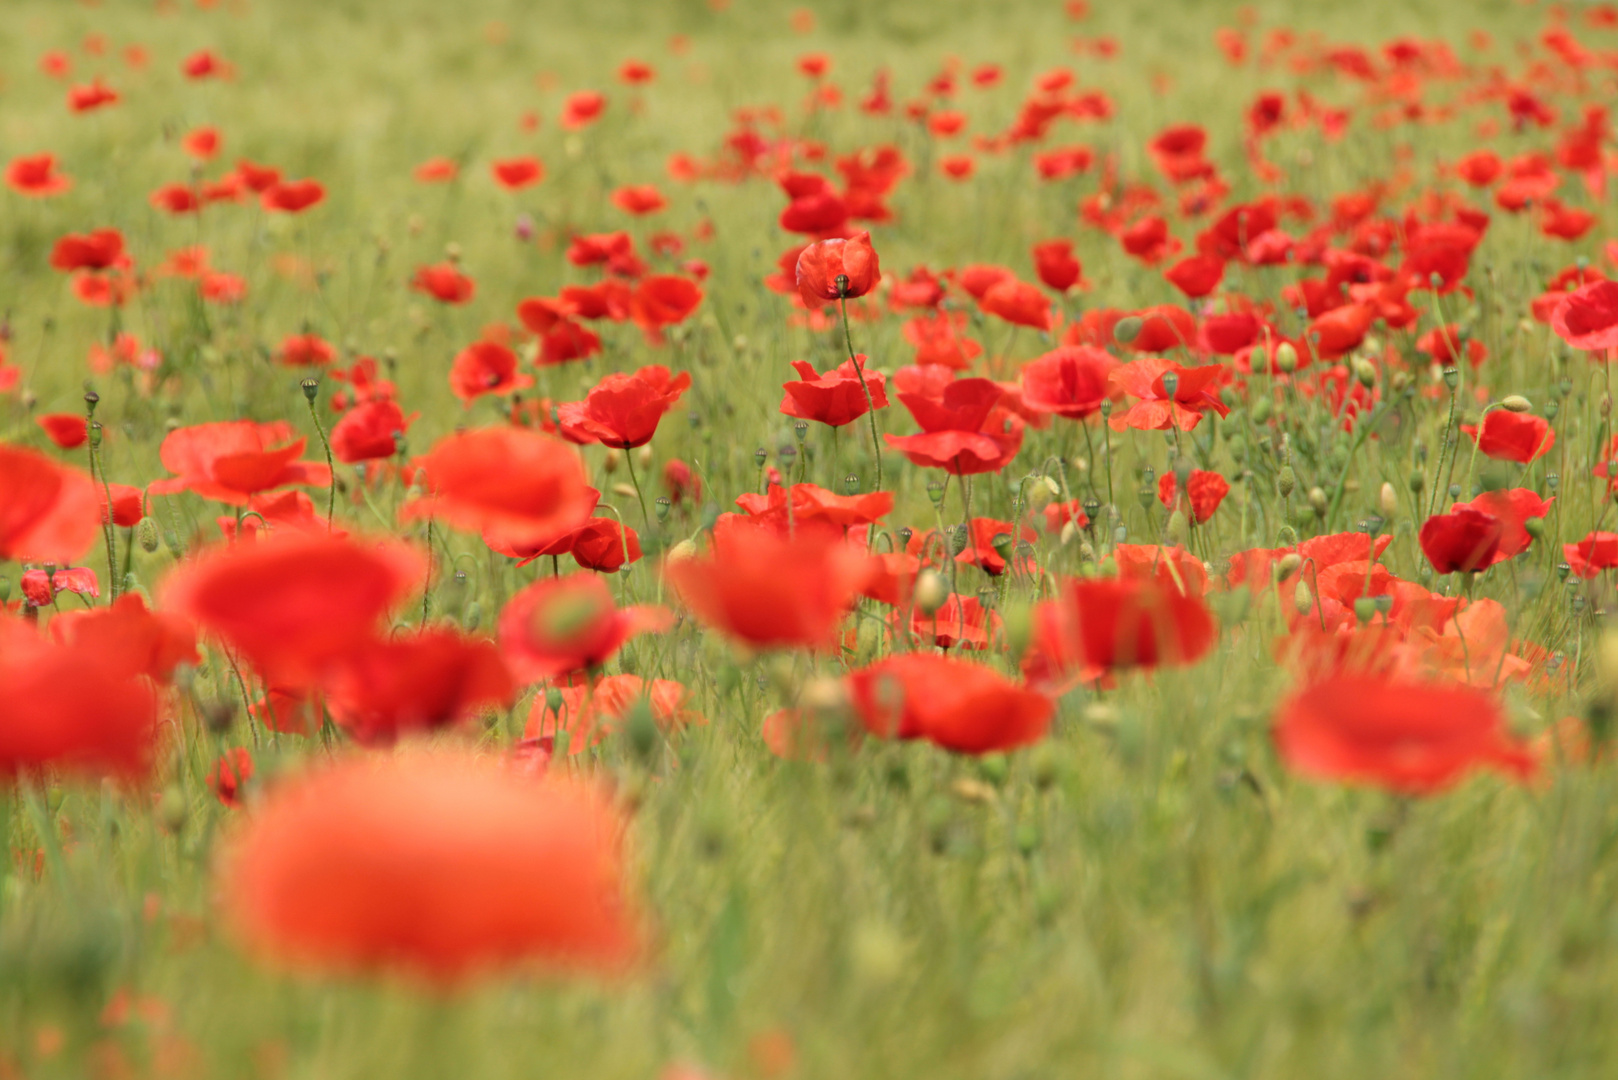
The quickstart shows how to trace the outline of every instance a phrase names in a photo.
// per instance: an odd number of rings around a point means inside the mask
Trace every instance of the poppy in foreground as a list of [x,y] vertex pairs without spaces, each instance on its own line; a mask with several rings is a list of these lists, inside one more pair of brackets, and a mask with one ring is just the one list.
[[86,553],[98,537],[99,501],[94,483],[87,474],[59,465],[44,455],[32,450],[0,444],[0,561],[12,559],[52,560],[67,563]]
[[1292,769],[1316,778],[1373,784],[1406,794],[1428,794],[1448,788],[1475,768],[1492,768],[1521,779],[1532,775],[1537,761],[1527,746],[1510,736],[1500,704],[1487,693],[1464,686],[1406,683],[1356,676],[1341,676],[1312,685],[1289,698],[1277,709],[1273,734],[1279,753]]
[[633,959],[639,934],[634,910],[625,895],[620,816],[601,793],[584,785],[530,778],[504,763],[465,752],[418,752],[389,757],[350,758],[297,777],[268,792],[230,848],[218,872],[224,909],[242,939],[256,952],[278,965],[314,972],[394,972],[449,985],[495,970],[534,965],[577,971],[616,972]]

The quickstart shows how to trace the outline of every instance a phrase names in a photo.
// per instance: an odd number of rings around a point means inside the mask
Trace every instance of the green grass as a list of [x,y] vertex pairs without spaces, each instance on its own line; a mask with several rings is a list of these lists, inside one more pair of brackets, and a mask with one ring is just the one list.
[[[749,1045],[771,1031],[790,1035],[799,1077],[1599,1077],[1617,1060],[1618,786],[1610,768],[1552,768],[1532,787],[1485,777],[1417,802],[1290,777],[1270,747],[1269,713],[1291,678],[1272,658],[1285,623],[1268,597],[1226,627],[1216,654],[1196,667],[1068,695],[1045,745],[985,762],[877,741],[820,766],[777,762],[759,741],[759,722],[829,659],[743,660],[691,624],[630,646],[610,668],[683,681],[707,719],[644,763],[611,741],[589,760],[634,804],[635,879],[657,939],[644,970],[616,984],[502,980],[448,997],[385,982],[294,979],[254,966],[217,926],[209,866],[230,819],[202,779],[224,746],[254,745],[262,783],[319,751],[236,727],[218,737],[187,721],[152,790],[60,786],[15,807],[10,839],[26,861],[49,814],[71,834],[62,867],[11,874],[0,902],[0,1077],[115,1076],[114,1057],[145,1077],[651,1076],[682,1060],[727,1077],[764,1075]],[[631,325],[606,326],[604,358],[538,373],[541,396],[574,401],[603,373],[658,362],[693,371],[694,384],[653,442],[655,467],[676,456],[700,468],[708,504],[645,530],[652,551],[689,536],[759,479],[754,453],[794,442],[777,404],[792,358],[835,364],[842,340],[789,326],[790,306],[758,283],[791,240],[774,225],[784,201],[773,184],[676,186],[662,172],[669,152],[715,153],[734,107],[781,103],[790,129],[840,152],[892,140],[918,163],[929,152],[918,129],[849,108],[884,65],[902,103],[949,57],[1006,64],[1005,86],[961,95],[977,132],[1004,128],[1034,74],[1064,64],[1117,101],[1110,125],[1060,128],[1055,139],[1116,153],[1124,175],[1154,182],[1143,144],[1167,122],[1201,121],[1239,200],[1260,191],[1241,164],[1240,114],[1260,88],[1305,86],[1329,103],[1350,99],[1341,80],[1226,67],[1211,40],[1235,9],[1226,3],[1105,4],[1075,28],[1055,4],[826,3],[811,35],[790,32],[787,3],[539,4],[273,0],[157,15],[148,3],[12,0],[0,25],[0,145],[8,155],[52,149],[78,184],[67,197],[39,203],[4,194],[0,288],[26,393],[0,399],[0,439],[45,447],[31,413],[80,411],[89,347],[109,334],[109,312],[83,308],[45,261],[60,234],[118,226],[143,268],[194,242],[253,289],[240,308],[200,306],[184,281],[157,281],[122,313],[121,325],[164,352],[173,382],[150,397],[125,377],[97,378],[110,479],[139,485],[164,475],[156,452],[167,426],[240,416],[288,420],[319,446],[294,373],[267,359],[283,336],[310,328],[355,354],[387,356],[418,454],[457,425],[495,422],[488,400],[462,411],[444,381],[452,354],[525,298],[590,278],[561,259],[564,233],[622,226],[606,195],[618,183],[656,182],[672,199],[651,230],[713,223],[716,239],[687,250],[711,266],[703,309],[666,349],[650,350]],[[1508,607],[1515,633],[1567,654],[1578,675],[1547,692],[1507,691],[1514,722],[1528,734],[1584,707],[1606,585],[1576,595],[1555,576],[1561,550],[1605,518],[1603,493],[1587,474],[1604,433],[1602,370],[1518,325],[1544,278],[1581,255],[1596,259],[1605,231],[1564,246],[1499,213],[1469,279],[1478,299],[1444,304],[1489,346],[1488,391],[1559,403],[1557,459],[1508,474],[1540,491],[1559,473],[1558,512],[1531,552],[1478,584]],[[1073,218],[1097,178],[1039,186],[1023,152],[983,160],[971,185],[912,175],[892,200],[901,220],[875,234],[885,271],[1003,261],[1030,278],[1029,244],[1074,235],[1098,306],[1170,302],[1169,287]],[[1348,438],[1312,405],[1288,417],[1301,495],[1349,470],[1344,522],[1370,514],[1384,479],[1399,492],[1388,567],[1422,581],[1410,473],[1439,448],[1447,401],[1416,398],[1348,463]],[[1538,33],[1540,11],[1514,2],[1255,5],[1261,30],[1285,24],[1347,42],[1492,33],[1488,62],[1520,68],[1510,48]],[[150,190],[188,175],[177,137],[201,123],[220,127],[226,151],[325,182],[328,201],[294,220],[228,207],[173,220],[147,206]],[[1377,131],[1361,116],[1341,143],[1288,131],[1268,151],[1317,203],[1389,174],[1402,143],[1419,178],[1475,145],[1473,113],[1452,124]],[[1242,409],[1186,439],[1209,468],[1251,473],[1196,542],[1208,558],[1279,542],[1278,465]],[[488,630],[503,600],[533,575],[492,561],[473,535],[434,536],[444,575],[428,600],[432,615]],[[127,99],[104,113],[74,117],[35,61],[48,48],[73,50],[76,83],[96,68],[77,46],[91,32],[107,36],[109,80]],[[1112,436],[1119,511],[1133,542],[1159,535],[1164,514],[1134,498],[1143,468],[1166,469],[1173,444],[1151,432]],[[976,512],[1009,519],[1016,484],[1054,453],[1083,453],[1077,433],[1056,428],[1030,436],[1007,476],[975,483]],[[441,309],[404,285],[455,243],[480,292],[468,309]],[[811,432],[809,478],[828,487],[873,470],[862,422],[834,443]],[[813,48],[832,54],[846,107],[806,122],[794,57]],[[899,524],[932,525],[924,474],[888,453]],[[888,371],[910,361],[897,316],[854,326],[856,345]],[[491,185],[486,162],[520,152],[542,157],[548,179],[516,197]],[[610,94],[606,119],[570,137],[555,122],[565,92],[583,86]],[[185,495],[159,513],[183,546],[213,535],[217,508]],[[403,491],[383,490],[372,505],[341,498],[342,525],[387,529]],[[205,46],[237,66],[234,82],[186,84],[179,60]],[[166,1018],[104,1024],[103,1006],[120,991],[164,1002]],[[630,56],[659,68],[638,116],[612,74]],[[985,351],[1028,360],[1048,345],[979,320]],[[585,455],[607,498],[637,527],[640,512],[594,446]],[[439,153],[467,161],[456,185],[418,186],[409,170]],[[614,583],[627,604],[664,596],[651,558]],[[237,700],[218,659],[194,673],[201,701]],[[1116,35],[1120,59],[1076,58],[1073,33]],[[315,262],[321,283],[305,289],[270,269],[285,254]],[[1273,300],[1292,271],[1240,272],[1243,289]],[[135,581],[152,590],[175,558],[135,551]],[[1081,554],[1041,533],[1041,558],[1071,574]],[[1551,145],[1552,132],[1493,139],[1501,155]],[[152,64],[130,74],[117,52],[138,42]],[[157,791],[186,810],[179,828],[155,812]],[[512,237],[520,212],[538,222],[537,245]],[[526,714],[526,700],[486,734],[495,743]],[[897,403],[881,419],[888,432],[912,430]]]

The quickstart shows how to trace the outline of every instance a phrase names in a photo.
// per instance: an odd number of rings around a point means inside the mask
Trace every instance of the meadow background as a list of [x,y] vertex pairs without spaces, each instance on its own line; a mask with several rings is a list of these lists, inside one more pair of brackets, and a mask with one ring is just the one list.
[[[1291,678],[1271,657],[1286,596],[1231,615],[1217,653],[1202,664],[1065,696],[1052,737],[1034,749],[980,760],[876,740],[822,764],[777,761],[759,739],[759,722],[826,661],[743,659],[688,628],[632,643],[612,668],[685,682],[704,717],[652,761],[610,742],[589,758],[634,805],[635,880],[658,934],[645,970],[608,983],[510,977],[448,995],[392,981],[288,977],[243,956],[213,914],[212,857],[232,818],[202,780],[226,746],[253,746],[261,784],[319,750],[248,730],[192,731],[151,791],[53,786],[42,809],[70,840],[59,864],[35,872],[43,816],[14,815],[17,866],[0,897],[0,1077],[655,1076],[682,1062],[715,1077],[1221,1077],[1604,1076],[1618,1057],[1613,986],[1618,984],[1618,787],[1610,767],[1554,768],[1530,786],[1483,777],[1433,799],[1412,800],[1289,777],[1270,747],[1269,714]],[[786,130],[841,152],[892,141],[917,167],[892,200],[899,219],[873,232],[885,272],[987,261],[1025,269],[1032,242],[1070,235],[1093,286],[1073,307],[1173,302],[1160,277],[1075,220],[1096,175],[1041,185],[1022,151],[982,158],[971,183],[948,182],[920,126],[851,107],[882,67],[903,102],[947,61],[1004,65],[1001,87],[960,95],[975,132],[1008,125],[1036,74],[1062,65],[1117,104],[1113,120],[1072,132],[1133,177],[1151,172],[1144,144],[1170,122],[1202,123],[1240,201],[1263,190],[1241,165],[1242,112],[1260,89],[1306,85],[1328,102],[1350,97],[1339,79],[1225,63],[1213,34],[1238,23],[1375,47],[1402,34],[1467,46],[1475,29],[1492,38],[1468,63],[1516,68],[1546,21],[1546,4],[1417,2],[1102,4],[1075,23],[1059,3],[815,2],[806,32],[787,3],[457,3],[272,0],[214,5],[8,0],[0,26],[0,152],[56,152],[76,187],[48,202],[7,195],[0,221],[0,302],[21,387],[0,400],[0,438],[45,448],[34,414],[80,411],[87,386],[100,394],[108,476],[135,485],[163,475],[156,449],[170,425],[237,417],[289,421],[319,447],[296,372],[270,360],[285,335],[314,331],[353,355],[380,357],[408,413],[412,454],[457,427],[496,422],[504,406],[456,402],[444,381],[453,354],[527,298],[588,278],[562,259],[569,232],[678,230],[709,269],[702,309],[655,351],[627,324],[603,328],[604,356],[537,372],[536,396],[575,401],[604,373],[656,362],[692,372],[694,385],[659,429],[652,469],[677,456],[700,470],[706,494],[642,532],[651,553],[696,534],[796,438],[777,406],[792,358],[835,365],[842,339],[791,324],[789,302],[760,284],[791,239],[775,225],[784,199],[770,182],[674,184],[664,171],[670,153],[715,154],[737,107],[780,105]],[[1491,282],[1465,316],[1488,347],[1491,392],[1560,401],[1560,459],[1514,473],[1528,487],[1561,469],[1558,517],[1510,578],[1495,572],[1478,587],[1507,604],[1515,631],[1563,654],[1573,675],[1506,696],[1525,735],[1586,709],[1606,592],[1564,589],[1555,565],[1608,511],[1587,471],[1605,434],[1603,370],[1518,323],[1547,278],[1578,256],[1597,261],[1613,207],[1600,229],[1569,246],[1499,213],[1473,268]],[[195,243],[251,290],[240,305],[205,305],[186,280],[157,280],[115,316],[80,304],[46,261],[58,236],[116,226],[144,266]],[[1339,142],[1288,130],[1268,150],[1300,192],[1321,202],[1390,174],[1402,146],[1418,172],[1479,146],[1469,119],[1387,131],[1356,122]],[[214,124],[226,142],[215,173],[243,156],[326,184],[327,201],[302,216],[264,215],[252,205],[172,218],[147,205],[149,191],[192,175],[179,137]],[[1405,577],[1421,572],[1408,477],[1415,440],[1437,447],[1443,401],[1420,406],[1418,431],[1363,449],[1345,509],[1349,523],[1371,512],[1384,479],[1400,492],[1386,564]],[[484,628],[526,576],[456,534],[434,538],[445,573],[427,600],[432,616]],[[1162,530],[1163,513],[1134,499],[1141,468],[1166,462],[1159,435],[1115,436],[1122,522],[1134,538]],[[1225,507],[1214,549],[1275,545],[1273,470]],[[128,370],[92,377],[84,357],[116,327],[165,356],[165,390],[146,394]],[[1033,431],[1017,463],[974,487],[978,513],[1009,519],[1018,479],[1076,445]],[[118,106],[75,116],[37,62],[50,49],[70,54],[76,83],[99,71],[125,96]],[[821,428],[808,436],[809,478],[829,488],[871,470],[862,422],[835,447]],[[479,287],[473,304],[447,309],[406,287],[415,267],[443,260],[449,244]],[[856,345],[881,369],[910,362],[897,317],[855,324]],[[181,549],[217,534],[212,506],[185,495],[158,516]],[[979,338],[1001,379],[1050,344],[995,323]],[[828,53],[844,107],[806,115],[799,55]],[[1233,473],[1254,440],[1241,414],[1197,432],[1215,466]],[[390,527],[402,490],[358,500],[352,468],[338,511],[352,528]],[[902,520],[932,525],[925,475],[887,454]],[[671,207],[648,224],[615,211],[608,194],[626,183],[657,183]],[[517,194],[494,186],[486,163],[522,153],[545,161],[545,181]],[[574,133],[556,123],[565,94],[589,87],[609,95],[602,121]],[[614,582],[624,603],[664,598],[652,558]],[[201,48],[234,65],[234,79],[187,82],[178,66]],[[135,583],[152,588],[176,557],[169,545],[132,554]],[[640,512],[590,446],[595,482],[637,528]],[[422,185],[410,170],[435,154],[463,163],[453,184]],[[1304,492],[1342,468],[1324,446],[1297,469]],[[196,672],[201,700],[234,702],[227,671]],[[1547,144],[1544,133],[1506,131],[1488,144],[1503,155]],[[658,69],[649,86],[621,87],[613,72],[632,57]],[[1113,59],[1075,52],[1074,37],[1116,39]],[[911,430],[895,407],[885,429]]]

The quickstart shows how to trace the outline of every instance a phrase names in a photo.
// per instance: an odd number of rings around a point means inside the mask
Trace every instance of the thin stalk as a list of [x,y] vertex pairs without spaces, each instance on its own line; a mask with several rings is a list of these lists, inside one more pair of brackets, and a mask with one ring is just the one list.
[[857,358],[853,348],[850,327],[846,309],[846,298],[840,295],[838,300],[845,343],[851,362],[854,367],[868,405],[867,415],[873,442],[873,450],[876,466],[876,490],[883,490],[883,472],[880,440],[876,420],[876,410],[870,390],[863,373],[863,366]]

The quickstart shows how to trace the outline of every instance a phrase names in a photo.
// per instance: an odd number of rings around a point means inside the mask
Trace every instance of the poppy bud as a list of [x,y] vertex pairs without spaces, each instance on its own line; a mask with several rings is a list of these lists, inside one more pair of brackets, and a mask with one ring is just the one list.
[[1359,623],[1366,624],[1377,614],[1377,606],[1375,598],[1362,595],[1354,601],[1354,613]]
[[160,530],[156,521],[148,516],[141,519],[137,526],[137,538],[140,548],[149,554],[154,553],[158,550],[161,542]]
[[1419,493],[1425,488],[1425,476],[1420,470],[1416,470],[1411,473],[1407,482],[1410,490],[1414,493]]
[[1452,367],[1444,369],[1442,376],[1443,381],[1447,388],[1453,391],[1458,387],[1460,379],[1459,369]]
[[1377,372],[1375,367],[1370,361],[1357,356],[1353,362],[1352,368],[1355,376],[1362,386],[1368,389],[1375,387],[1377,377]]
[[858,475],[850,473],[844,477],[844,483],[845,493],[850,496],[859,494],[860,490],[860,479]]
[[1252,417],[1254,422],[1261,425],[1267,423],[1273,414],[1273,403],[1266,397],[1261,397],[1253,402],[1251,410]]
[[1131,315],[1120,319],[1113,328],[1113,339],[1120,344],[1127,345],[1133,342],[1140,334],[1144,321],[1138,316]]
[[1289,341],[1283,341],[1276,349],[1275,363],[1277,370],[1283,373],[1290,374],[1298,368],[1298,355],[1295,346]]
[[1276,575],[1278,580],[1283,579],[1299,569],[1303,561],[1301,556],[1295,552],[1291,552],[1281,558],[1276,565]]
[[936,571],[929,568],[921,571],[916,578],[913,595],[915,607],[925,615],[932,616],[941,608],[948,598],[948,589],[943,577]]
[[941,481],[935,480],[931,480],[928,484],[927,489],[929,498],[935,507],[941,505],[945,494],[945,485]]
[[1385,518],[1391,519],[1396,515],[1398,507],[1397,493],[1390,482],[1384,482],[1379,492],[1379,508]]
[[1289,498],[1296,486],[1296,475],[1291,465],[1284,465],[1280,471],[1277,484],[1279,492],[1283,498]]
[[99,395],[93,390],[87,390],[83,397],[87,410],[87,417],[93,419],[96,407],[99,402]]
[[1300,579],[1294,588],[1293,599],[1295,609],[1301,614],[1307,614],[1313,610],[1315,601],[1313,595],[1306,581]]
[[665,521],[670,511],[671,500],[666,496],[659,496],[655,502],[655,514],[658,521],[660,522]]
[[1318,486],[1310,488],[1308,495],[1308,501],[1311,507],[1318,516],[1324,517],[1328,507],[1328,498],[1324,490]]
[[1525,397],[1521,395],[1511,395],[1501,400],[1499,404],[1501,408],[1513,413],[1528,413],[1531,408],[1531,402]]

